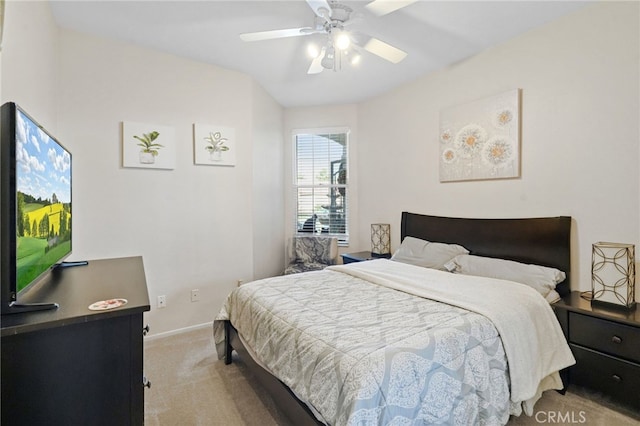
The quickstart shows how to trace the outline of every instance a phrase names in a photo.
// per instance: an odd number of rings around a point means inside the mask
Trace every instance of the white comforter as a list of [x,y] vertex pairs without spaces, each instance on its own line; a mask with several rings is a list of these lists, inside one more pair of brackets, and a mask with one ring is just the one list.
[[443,302],[479,313],[491,319],[500,334],[509,365],[511,388],[511,402],[522,403],[526,413],[531,415],[534,403],[545,389],[562,389],[562,384],[557,371],[576,363],[554,314],[547,301],[530,287],[515,282],[447,273],[386,260],[376,260],[330,267],[330,269],[353,275],[377,284],[419,296]]

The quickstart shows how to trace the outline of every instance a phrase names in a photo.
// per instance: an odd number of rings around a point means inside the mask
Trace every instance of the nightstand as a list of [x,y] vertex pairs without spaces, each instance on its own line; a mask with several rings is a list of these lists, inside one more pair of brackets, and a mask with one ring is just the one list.
[[590,302],[580,297],[580,292],[575,291],[553,305],[554,310],[576,360],[576,365],[569,368],[568,377],[564,374],[563,379],[569,378],[565,385],[573,384],[599,391],[616,401],[640,411],[640,311],[638,307],[629,311],[612,307],[592,306]]
[[379,254],[372,254],[371,251],[361,251],[363,252],[350,253],[342,254],[343,264],[346,264],[355,262],[359,262],[368,260],[384,258],[389,259],[391,256],[391,254],[377,255]]

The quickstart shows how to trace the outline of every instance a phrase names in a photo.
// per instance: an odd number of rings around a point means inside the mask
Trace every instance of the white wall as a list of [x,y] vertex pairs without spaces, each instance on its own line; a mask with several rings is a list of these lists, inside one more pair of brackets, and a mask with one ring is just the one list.
[[[253,181],[253,140],[257,136],[263,146],[273,142],[275,153],[281,155],[278,124],[266,129],[253,129],[254,82],[246,75],[157,52],[62,30],[60,46],[60,86],[61,134],[74,143],[74,232],[77,237],[75,257],[90,258],[143,254],[151,302],[154,309],[157,295],[166,295],[168,307],[162,310],[152,309],[147,319],[155,331],[167,331],[211,321],[238,280],[252,280],[254,271],[254,228],[269,224],[282,233],[282,228],[254,217],[253,193],[261,190],[262,182]],[[121,121],[154,123],[176,127],[177,161],[175,171],[121,168]],[[193,166],[193,123],[216,124],[236,128],[237,163],[235,167]],[[279,107],[267,103],[261,93],[261,108],[278,117]],[[200,289],[201,302],[190,301],[190,289]]]
[[56,81],[57,73],[55,57],[58,43],[57,38],[58,30],[47,2],[28,2],[6,1],[2,49],[1,54],[2,60],[0,77],[2,90],[0,97],[3,103],[9,101],[16,102],[50,132],[56,135]]
[[284,252],[281,248],[285,246],[284,227],[285,223],[284,204],[283,110],[276,103],[271,96],[266,93],[262,87],[254,82],[253,87],[253,157],[254,167],[252,201],[253,205],[253,241],[254,279],[258,279],[281,274],[283,270],[284,258]]
[[[74,230],[72,259],[90,259],[143,255],[152,310],[144,316],[154,334],[168,332],[212,321],[226,297],[240,279],[245,281],[279,272],[283,261],[283,251],[271,249],[284,245],[282,178],[282,108],[247,75],[138,47],[57,28],[52,20],[48,2],[9,2],[2,63],[3,99],[16,101],[54,133],[73,153],[73,186]],[[176,167],[172,170],[122,168],[122,121],[151,123],[175,127],[176,134]],[[234,127],[236,131],[237,163],[235,167],[194,166],[193,161],[193,123],[214,124]],[[268,215],[254,215],[268,195],[275,197]],[[167,308],[156,309],[157,295],[166,295]],[[277,171],[256,161],[256,157],[272,159]],[[190,302],[190,289],[199,289],[201,301]]]
[[[368,225],[374,221],[382,220],[392,224],[392,248],[399,244],[400,211],[406,210],[419,213],[468,217],[520,217],[569,215],[574,218],[572,233],[573,247],[572,263],[573,289],[590,290],[591,244],[599,240],[639,243],[639,93],[639,3],[608,2],[589,7],[442,71],[428,75],[376,99],[360,104],[358,110],[359,144],[359,249],[368,249]],[[439,112],[444,108],[476,100],[514,88],[522,88],[522,171],[520,179],[447,183],[440,183],[438,173]]]

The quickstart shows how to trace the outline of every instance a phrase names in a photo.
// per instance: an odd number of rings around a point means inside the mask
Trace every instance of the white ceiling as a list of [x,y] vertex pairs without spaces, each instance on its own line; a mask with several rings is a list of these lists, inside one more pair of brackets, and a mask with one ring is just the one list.
[[351,7],[358,20],[349,27],[368,34],[406,51],[408,55],[401,63],[393,64],[367,52],[363,53],[361,63],[356,67],[346,64],[337,72],[326,70],[320,74],[308,75],[307,70],[311,61],[306,54],[306,46],[310,40],[324,40],[320,34],[245,43],[238,38],[240,33],[279,29],[313,26],[315,14],[304,0],[275,1],[216,1],[135,1],[51,0],[55,21],[64,28],[128,42],[249,74],[258,82],[284,107],[336,104],[359,102],[382,93],[427,73],[446,68],[474,55],[585,6],[587,1],[419,1],[382,17],[377,17],[364,8],[368,1],[346,1],[340,2]]

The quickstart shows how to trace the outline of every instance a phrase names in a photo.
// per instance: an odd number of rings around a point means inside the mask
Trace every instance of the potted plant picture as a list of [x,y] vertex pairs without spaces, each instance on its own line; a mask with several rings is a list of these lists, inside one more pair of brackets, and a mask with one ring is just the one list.
[[140,141],[137,145],[141,147],[139,155],[139,160],[141,164],[151,164],[155,163],[155,157],[159,155],[159,149],[163,147],[163,145],[154,142],[160,134],[158,131],[153,131],[148,133],[143,133],[142,136],[133,135],[134,138]]
[[152,123],[147,123],[127,121],[122,121],[122,163],[123,167],[150,169],[163,169],[170,170],[175,167],[176,153],[175,127]]
[[193,127],[194,157],[194,164],[213,166],[235,166],[237,150],[236,147],[236,133],[234,128],[215,124],[202,124],[194,123]]
[[226,138],[224,138],[220,132],[210,132],[208,136],[204,138],[207,142],[205,148],[209,153],[209,157],[211,161],[222,161],[222,152],[228,151],[230,148],[224,144],[229,140]]

